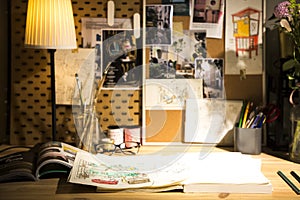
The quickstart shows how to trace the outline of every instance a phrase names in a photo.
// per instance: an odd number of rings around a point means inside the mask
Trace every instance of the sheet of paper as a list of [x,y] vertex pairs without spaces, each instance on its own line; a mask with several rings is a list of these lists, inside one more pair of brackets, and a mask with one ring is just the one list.
[[193,167],[190,171],[190,178],[184,181],[184,184],[203,183],[233,184],[266,184],[270,182],[261,172],[261,160],[253,158],[249,155],[231,152],[227,153],[212,153],[208,155],[205,159],[199,159],[194,161]]
[[[58,49],[55,53],[55,72],[56,84],[56,103],[61,104],[72,105],[72,99],[74,96],[76,90],[78,93],[78,89],[76,83],[75,75],[77,72],[80,83],[80,86],[82,90],[82,97],[84,102],[88,103],[94,98],[93,93],[93,86],[95,78],[95,49],[79,48],[76,52],[72,52],[72,50],[64,50]],[[79,94],[76,95],[79,97]]]
[[215,144],[219,143],[228,132],[233,129],[239,115],[242,105],[242,101],[233,101],[218,99],[187,99],[186,104],[185,130],[184,133],[184,142],[206,143],[210,143]]
[[120,189],[152,187],[157,187],[174,185],[179,183],[187,178],[187,164],[183,162],[173,162],[179,159],[177,155],[167,156],[158,155],[124,156],[108,156],[99,154],[95,155],[88,153],[79,152],[76,156],[75,162],[72,170],[70,174],[69,181],[73,183],[91,185],[109,189]]
[[146,96],[145,100],[146,104],[146,109],[183,109],[185,105],[185,100],[188,98],[196,98],[200,99],[203,98],[203,92],[202,79],[147,79],[145,85]]

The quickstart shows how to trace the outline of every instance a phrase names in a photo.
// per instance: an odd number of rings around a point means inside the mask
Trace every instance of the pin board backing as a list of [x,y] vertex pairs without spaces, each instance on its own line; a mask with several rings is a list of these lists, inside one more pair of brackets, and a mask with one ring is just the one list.
[[141,89],[123,90],[125,89],[102,89],[99,94],[97,100],[97,106],[96,111],[100,117],[99,121],[102,131],[107,131],[109,126],[117,125],[120,126],[132,126],[141,125],[141,113],[142,105],[141,103],[142,93]]
[[[28,0],[10,0],[11,7],[10,14],[11,24],[11,64],[10,68],[11,72],[11,87],[10,93],[11,97],[10,114],[10,144],[19,144],[30,145],[51,140],[51,132],[52,128],[51,119],[51,99],[50,76],[50,65],[49,67],[50,57],[46,49],[36,49],[24,48],[24,41],[26,18],[27,4]],[[74,18],[78,47],[82,46],[81,27],[81,17],[106,17],[107,4],[107,0],[96,1],[90,0],[72,0]],[[72,110],[71,106],[57,105],[56,115],[57,123],[57,136],[56,140],[63,141],[69,143],[78,143],[78,138],[74,124],[72,114]],[[120,18],[132,18],[134,13],[142,13],[143,5],[142,0],[116,0],[115,3],[115,17]]]
[[[230,100],[253,99],[255,103],[261,103],[263,100],[263,75],[247,75],[246,80],[241,80],[239,75],[226,75],[225,73],[224,77],[225,95],[226,99]],[[157,127],[160,131],[154,134],[149,130],[147,134],[147,126],[146,129],[144,138],[146,142],[172,142],[175,137],[178,142],[178,138],[182,138],[183,133],[183,129],[173,130],[174,124],[182,124],[183,121],[181,117],[173,118],[172,116],[172,120],[165,119],[167,120],[161,128]],[[225,58],[225,40],[224,36],[226,26],[223,29],[223,34],[221,39],[209,38],[206,39],[207,49],[207,55],[210,55],[211,58]],[[190,16],[173,16],[173,22],[182,22],[184,30],[189,30],[190,20]],[[220,143],[219,145],[229,146],[233,146],[233,142],[232,131],[230,135],[226,135]],[[146,0],[146,4],[161,4],[162,0]],[[145,123],[146,125],[150,120],[148,111],[147,109],[145,116],[146,116]],[[149,58],[150,50],[146,48],[146,61],[150,60]],[[171,116],[171,112],[175,112],[172,110],[165,110],[167,116]],[[146,71],[145,74],[146,78],[149,77],[149,71]],[[169,141],[171,137],[172,141]],[[164,130],[169,130],[167,132]]]

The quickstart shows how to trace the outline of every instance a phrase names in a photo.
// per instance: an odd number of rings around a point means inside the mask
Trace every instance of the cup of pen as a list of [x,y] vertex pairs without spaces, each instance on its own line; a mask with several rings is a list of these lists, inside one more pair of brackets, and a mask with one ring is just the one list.
[[235,127],[234,132],[234,151],[237,151],[242,153],[245,154],[257,155],[261,153],[262,135],[262,128],[245,128]]
[[261,153],[262,137],[262,128],[264,123],[265,123],[267,116],[265,115],[265,111],[266,111],[265,107],[255,107],[253,106],[253,102],[249,101],[248,102],[244,102],[243,106],[241,110],[239,121],[236,125],[234,129],[234,150],[246,154],[257,155]]

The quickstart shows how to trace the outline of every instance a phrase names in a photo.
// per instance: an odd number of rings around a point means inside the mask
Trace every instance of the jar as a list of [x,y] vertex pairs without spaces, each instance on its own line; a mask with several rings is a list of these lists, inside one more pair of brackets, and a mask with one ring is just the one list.
[[290,111],[290,115],[291,127],[290,137],[289,154],[290,160],[295,162],[300,163],[300,105],[293,102],[293,93],[298,90],[294,90],[291,94],[290,98],[290,102],[292,105],[293,106]]

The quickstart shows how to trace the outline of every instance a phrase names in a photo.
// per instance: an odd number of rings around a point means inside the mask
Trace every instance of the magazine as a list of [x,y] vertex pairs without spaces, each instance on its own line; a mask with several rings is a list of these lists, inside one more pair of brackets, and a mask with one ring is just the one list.
[[[70,170],[73,166],[73,165],[77,152],[82,151],[81,149],[65,143],[56,141],[53,141],[42,144],[37,144],[33,147],[23,151],[17,152],[2,156],[0,153],[0,182],[17,181],[35,181],[39,179],[52,177],[51,178],[60,176],[64,174],[69,174]],[[6,150],[1,150],[2,152]]]

